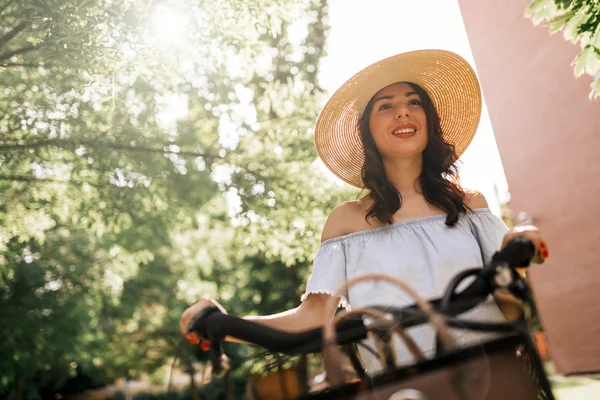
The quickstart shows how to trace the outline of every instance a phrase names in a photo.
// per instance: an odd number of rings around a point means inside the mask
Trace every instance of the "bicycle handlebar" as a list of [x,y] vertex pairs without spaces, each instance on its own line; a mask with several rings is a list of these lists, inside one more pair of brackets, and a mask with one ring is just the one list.
[[[501,251],[496,253],[488,266],[461,272],[450,283],[444,297],[429,301],[435,308],[447,316],[456,316],[473,308],[483,301],[498,287],[508,288],[512,293],[527,301],[526,285],[513,269],[517,267],[527,267],[534,256],[535,248],[532,242],[524,238],[515,238]],[[227,315],[217,311],[209,313],[203,318],[196,318],[191,324],[190,331],[201,333],[211,341],[211,356],[215,373],[219,374],[220,344],[222,338],[229,336],[258,345],[268,350],[293,355],[320,351],[322,346],[322,327],[297,333],[285,332],[233,316]],[[336,327],[338,344],[346,344],[356,342],[367,338],[367,328],[362,319],[350,319],[342,322]],[[396,308],[388,306],[378,308],[394,316],[403,327],[407,328],[425,323],[428,318],[414,305],[402,308]],[[453,293],[465,277],[475,275],[475,279],[461,293]]]
[[[282,331],[237,317],[217,312],[208,316],[205,323],[211,327],[210,332],[218,337],[232,336],[236,338],[265,348],[272,351],[293,355],[301,353],[305,351],[297,349],[300,345],[313,342],[320,342],[322,335],[322,329],[318,328],[295,333]],[[367,337],[367,331],[363,323],[362,319],[342,321],[337,327],[340,342],[349,342],[363,339]],[[306,352],[312,352],[312,347]],[[313,351],[317,351],[320,349],[316,347]]]

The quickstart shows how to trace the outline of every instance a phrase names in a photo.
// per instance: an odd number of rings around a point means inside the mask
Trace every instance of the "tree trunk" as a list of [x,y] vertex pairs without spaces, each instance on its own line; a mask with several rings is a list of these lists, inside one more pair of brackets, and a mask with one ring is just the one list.
[[15,377],[13,383],[14,400],[23,400],[23,384],[21,380],[17,377]]
[[195,374],[195,371],[192,367],[190,370],[190,384],[191,394],[192,400],[199,400],[198,393],[196,386],[194,374]]

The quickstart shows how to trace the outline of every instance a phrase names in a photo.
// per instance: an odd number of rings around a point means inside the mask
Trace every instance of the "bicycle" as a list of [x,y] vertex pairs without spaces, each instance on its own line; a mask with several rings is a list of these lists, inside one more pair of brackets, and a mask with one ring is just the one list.
[[[299,362],[292,368],[279,368],[269,378],[277,383],[261,393],[251,388],[249,397],[256,399],[289,399],[306,400],[329,399],[416,399],[554,399],[542,362],[534,346],[525,318],[516,321],[495,323],[465,320],[456,317],[483,302],[498,289],[505,289],[521,300],[526,310],[531,309],[533,302],[527,285],[515,268],[528,267],[535,254],[535,247],[528,239],[516,238],[501,251],[496,253],[488,265],[459,272],[449,283],[443,297],[424,302],[403,281],[383,276],[359,277],[346,285],[367,279],[385,280],[398,285],[413,296],[416,304],[401,308],[375,306],[338,315],[330,322],[326,322],[322,328],[296,333],[283,332],[233,316],[223,314],[215,307],[204,309],[190,323],[188,330],[207,340],[214,374],[221,375],[227,372],[231,366],[230,361],[222,352],[222,341],[227,335],[264,348],[269,352],[283,355],[276,364],[280,367],[292,357],[299,357]],[[427,360],[403,330],[430,322],[436,329],[437,335],[435,356]],[[372,376],[366,374],[355,348],[370,334],[377,339],[378,347],[377,352],[385,367],[382,372]],[[448,328],[497,333],[500,337],[462,348],[454,346]],[[324,367],[329,385],[320,389],[311,386],[308,366],[311,354],[322,354]],[[396,333],[417,359],[416,363],[406,366],[396,366],[391,338]],[[355,374],[350,379],[341,368],[342,354],[340,348],[344,349],[349,364]],[[457,293],[457,289],[467,278],[474,279],[465,289]],[[346,316],[369,317],[350,319]]]

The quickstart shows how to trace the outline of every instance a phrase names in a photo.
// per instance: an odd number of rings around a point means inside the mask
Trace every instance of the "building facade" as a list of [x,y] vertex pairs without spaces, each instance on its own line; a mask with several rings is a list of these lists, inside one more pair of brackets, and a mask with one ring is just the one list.
[[550,352],[558,370],[563,373],[600,372],[600,99],[589,100],[591,77],[574,78],[571,62],[579,51],[579,47],[565,41],[561,33],[551,36],[547,27],[535,26],[523,14],[531,0],[459,0],[460,5],[510,190],[513,213],[526,212],[541,229],[550,250],[550,259],[542,266],[531,270],[530,277],[546,333]]

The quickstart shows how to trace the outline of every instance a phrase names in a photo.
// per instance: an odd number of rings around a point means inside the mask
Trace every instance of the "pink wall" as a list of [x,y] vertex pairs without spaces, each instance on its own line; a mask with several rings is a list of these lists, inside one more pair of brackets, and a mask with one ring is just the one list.
[[512,197],[512,212],[526,211],[531,214],[545,237],[550,251],[550,258],[542,267],[532,269],[530,276],[547,334],[551,354],[560,372],[569,373],[600,371],[600,210],[600,100],[590,101],[588,96],[591,77],[575,78],[570,64],[580,48],[563,39],[562,33],[550,37],[546,27],[535,27],[523,14],[530,0],[459,0],[460,5]]

